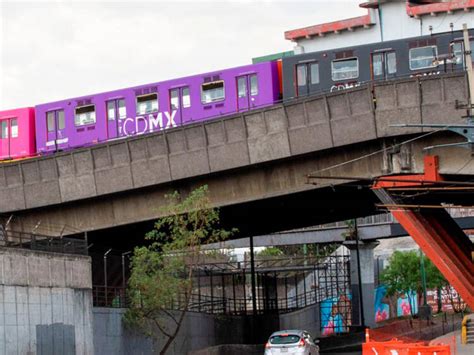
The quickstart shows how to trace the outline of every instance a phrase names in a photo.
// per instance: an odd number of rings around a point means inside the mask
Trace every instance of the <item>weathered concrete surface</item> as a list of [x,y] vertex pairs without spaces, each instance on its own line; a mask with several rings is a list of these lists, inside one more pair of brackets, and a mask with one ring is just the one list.
[[[22,230],[41,221],[42,225],[65,224],[82,231],[93,230],[156,218],[165,193],[178,189],[185,192],[203,183],[209,184],[213,203],[218,207],[301,191],[315,188],[306,183],[305,174],[373,152],[393,143],[393,137],[409,133],[421,133],[419,128],[392,128],[391,123],[429,123],[462,122],[463,111],[456,111],[454,100],[465,100],[467,89],[465,75],[455,74],[388,82],[320,96],[306,98],[289,103],[222,119],[74,151],[2,166],[0,168],[0,212],[20,215],[25,221]],[[370,158],[340,169],[331,169],[330,174],[362,176],[374,176],[397,171],[418,172],[422,169],[421,149],[430,143],[461,140],[463,138],[437,134],[426,139]],[[440,150],[442,171],[454,173],[463,167],[470,155],[466,150]],[[466,164],[463,173],[474,173],[474,167]]]
[[[244,342],[244,326],[245,320],[241,317],[219,317],[202,313],[188,312],[185,316],[181,329],[168,351],[169,355],[177,355],[186,354],[190,351],[200,349],[219,344],[234,342]],[[158,336],[162,335],[157,329],[158,339],[154,342],[138,332],[132,332],[123,325],[123,315],[126,309],[100,308],[94,308],[94,348],[96,354],[158,354],[166,339]],[[172,330],[175,324],[170,324]]]
[[[181,328],[169,351],[169,355],[196,354],[220,354],[227,350],[226,354],[241,354],[258,349],[262,353],[263,345],[218,345],[225,344],[264,344],[272,332],[282,329],[294,328],[301,329],[307,329],[315,338],[320,335],[319,307],[317,305],[304,308],[298,311],[281,315],[261,315],[256,317],[253,324],[251,317],[239,316],[217,316],[192,312],[187,313]],[[139,333],[132,332],[124,327],[122,319],[125,310],[116,308],[93,308],[94,322],[94,349],[96,354],[157,354],[164,343],[164,339],[160,339],[155,343]],[[197,352],[204,348],[203,352]]]
[[89,257],[79,256],[67,256],[58,254],[7,248],[0,248],[0,354],[93,354],[92,334],[92,322],[91,265]]

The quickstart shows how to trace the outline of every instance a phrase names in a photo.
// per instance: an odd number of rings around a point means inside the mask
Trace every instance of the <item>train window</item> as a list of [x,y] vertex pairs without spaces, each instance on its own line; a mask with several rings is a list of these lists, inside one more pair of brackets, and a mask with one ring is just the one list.
[[225,81],[213,81],[215,82],[205,83],[201,85],[201,101],[203,104],[212,103],[210,102],[220,101],[225,99],[224,82]]
[[409,62],[410,70],[415,70],[435,67],[434,61],[437,56],[437,46],[427,46],[423,47],[414,48],[410,49],[409,54]]
[[138,96],[136,97],[137,113],[138,114],[144,114],[158,111],[159,107],[158,98],[158,94],[156,93],[152,93],[154,94],[149,94]]
[[306,86],[307,84],[307,65],[305,64],[301,64],[297,65],[297,85],[300,86]]
[[332,62],[332,81],[352,79],[359,77],[359,69],[358,58],[349,58],[351,59],[336,60]]
[[310,66],[310,70],[311,84],[319,84],[320,80],[319,73],[319,63],[311,63]]
[[182,90],[182,104],[183,108],[187,108],[191,106],[190,93],[189,87],[184,87]]
[[251,96],[255,96],[258,95],[258,84],[257,75],[255,74],[251,75],[250,76],[250,92]]
[[179,108],[179,89],[173,89],[171,90],[170,91],[170,98],[171,110],[175,110]]
[[3,139],[8,138],[8,121],[6,120],[2,120],[4,121],[0,121],[0,128],[1,126],[0,134],[0,138]]
[[58,123],[58,130],[63,130],[65,127],[65,119],[64,110],[59,110],[57,111]]
[[239,98],[248,96],[247,95],[247,77],[245,76],[241,76],[243,77],[239,77],[237,83],[238,81],[238,96]]
[[120,119],[125,119],[127,115],[126,111],[125,100],[123,99],[119,99],[117,102],[118,106],[119,116]]
[[[455,63],[456,64],[464,64],[464,47],[463,42],[459,41],[451,43],[451,52],[454,57]],[[470,43],[471,51],[474,50],[474,40],[470,40]]]
[[54,111],[50,112],[47,112],[47,131],[50,132],[51,132],[55,131],[55,115]]
[[13,138],[17,138],[18,136],[18,122],[16,118],[12,118],[10,122],[11,136]]
[[387,73],[390,74],[395,74],[397,71],[396,57],[396,53],[394,52],[388,52],[386,55],[386,63]]
[[108,120],[115,120],[115,101],[108,101],[107,104],[107,112]]
[[372,61],[373,75],[374,77],[383,75],[383,53],[378,53],[380,54],[374,54],[373,57]]
[[94,124],[96,122],[95,105],[86,105],[88,106],[84,106],[76,107],[75,112],[75,125],[77,126],[81,126],[90,124]]

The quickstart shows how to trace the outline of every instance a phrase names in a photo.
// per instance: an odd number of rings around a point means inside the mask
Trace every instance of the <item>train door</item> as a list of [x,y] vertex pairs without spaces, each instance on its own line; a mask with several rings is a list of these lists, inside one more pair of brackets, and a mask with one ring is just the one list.
[[384,80],[395,77],[397,72],[396,53],[390,50],[391,51],[383,51],[372,53],[371,64],[372,62],[372,70],[371,74],[372,80]]
[[47,126],[47,147],[54,146],[56,150],[63,148],[68,141],[65,132],[65,121],[64,110],[55,110],[46,112]]
[[311,93],[320,91],[320,82],[319,67],[319,63],[314,61],[309,62],[301,63],[296,65],[296,84],[297,96],[305,96]]
[[237,83],[237,111],[245,111],[250,109],[256,105],[255,99],[258,94],[258,83],[257,74],[249,74],[236,77]]
[[16,128],[13,132],[18,136],[17,119],[5,119],[0,121],[0,158],[7,159],[11,157],[12,148],[12,144],[11,139],[14,138],[12,134],[12,122],[14,120],[14,125],[15,123]]
[[125,102],[124,98],[120,98],[107,101],[107,138],[110,139],[121,137],[125,135],[125,133],[123,130],[123,124],[127,117]]
[[[190,92],[188,85],[184,87],[175,88],[170,90],[170,112],[166,115],[167,123],[167,127],[173,127],[187,122],[192,120],[190,109],[191,105]],[[173,122],[168,123],[169,119]]]

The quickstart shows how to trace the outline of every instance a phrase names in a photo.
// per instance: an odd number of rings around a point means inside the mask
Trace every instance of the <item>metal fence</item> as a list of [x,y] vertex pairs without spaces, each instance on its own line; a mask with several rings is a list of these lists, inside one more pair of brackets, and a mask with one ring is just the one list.
[[43,235],[8,230],[0,229],[0,246],[4,247],[13,248],[29,249],[32,250],[58,253],[86,255],[88,254],[87,244],[86,240],[82,239],[59,237],[54,237]]

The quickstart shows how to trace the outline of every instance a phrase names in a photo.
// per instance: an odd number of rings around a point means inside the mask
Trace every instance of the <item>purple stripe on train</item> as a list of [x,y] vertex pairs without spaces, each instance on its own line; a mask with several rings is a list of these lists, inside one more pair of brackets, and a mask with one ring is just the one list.
[[274,104],[280,97],[277,62],[266,62],[176,79],[145,85],[43,104],[36,106],[36,131],[37,151],[41,153],[64,150],[110,140],[157,131]]

